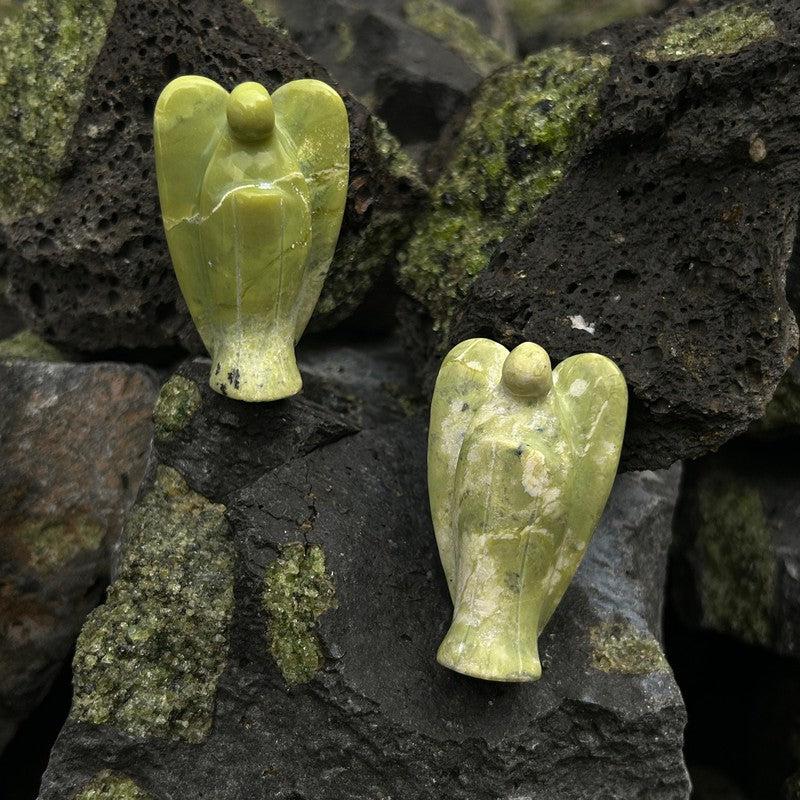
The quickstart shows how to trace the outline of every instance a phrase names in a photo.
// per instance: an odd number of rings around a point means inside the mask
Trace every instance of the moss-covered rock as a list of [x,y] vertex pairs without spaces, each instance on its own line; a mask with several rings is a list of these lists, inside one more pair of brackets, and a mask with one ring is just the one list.
[[431,210],[422,217],[402,257],[401,278],[408,291],[425,305],[439,328],[446,330],[453,306],[489,262],[497,246],[512,231],[534,216],[540,203],[556,187],[581,148],[597,114],[599,93],[609,71],[610,59],[598,54],[583,55],[568,47],[558,47],[529,58],[488,78],[482,85],[457,140],[448,168],[433,190]]
[[506,5],[522,52],[527,53],[547,45],[578,38],[598,29],[619,21],[644,14],[654,13],[665,5],[665,0],[580,0],[505,0]]
[[19,11],[0,22],[0,221],[41,209],[57,190],[57,175],[83,98],[87,76],[104,41],[108,23],[116,5],[115,0],[27,0]]
[[112,725],[136,737],[160,736],[195,741],[205,738],[211,726],[217,682],[227,660],[229,623],[233,608],[233,552],[224,515],[226,509],[191,491],[179,473],[170,467],[158,466],[154,484],[132,510],[126,526],[124,553],[115,582],[110,586],[107,603],[90,616],[80,635],[74,660],[74,685],[73,718],[87,723]]
[[168,439],[187,425],[201,404],[201,396],[199,388],[195,382],[181,375],[174,375],[162,386],[154,407],[155,436],[162,440]]
[[617,621],[601,623],[590,631],[590,640],[592,647],[592,662],[594,667],[603,672],[632,675],[645,675],[653,672],[668,671],[667,661],[659,644],[651,634],[640,632],[628,622]]
[[738,480],[730,472],[709,476],[698,487],[698,522],[696,546],[703,565],[703,579],[700,588],[705,625],[737,636],[748,642],[766,644],[771,640],[772,620],[777,578],[772,539],[765,517],[761,498],[757,489]]
[[66,360],[64,354],[56,347],[47,342],[35,333],[28,330],[23,330],[13,336],[0,340],[0,360],[16,360],[20,359],[38,361],[58,362]]
[[326,570],[324,552],[319,545],[307,546],[301,543],[292,543],[282,547],[280,556],[267,567],[264,582],[263,605],[268,618],[270,650],[287,684],[293,685],[310,681],[323,664],[323,657],[315,630],[316,621],[325,611],[336,607],[334,584]]
[[510,61],[510,54],[498,43],[483,33],[475,22],[441,0],[407,0],[404,4],[404,13],[409,23],[416,28],[432,36],[449,48],[463,57],[479,74],[487,75]]
[[100,548],[106,533],[105,527],[86,514],[77,513],[63,516],[32,516],[23,520],[9,532],[13,535],[17,546],[25,549],[25,562],[29,568],[39,573],[49,573],[64,567],[67,563],[84,551],[96,551]]
[[777,36],[777,28],[768,11],[749,3],[735,3],[681,21],[669,27],[655,39],[644,46],[642,53],[645,58],[652,61],[674,61],[701,56],[723,56],[733,54],[757,42]]
[[150,800],[150,795],[145,792],[131,779],[108,770],[103,770],[98,774],[74,796],[74,800]]

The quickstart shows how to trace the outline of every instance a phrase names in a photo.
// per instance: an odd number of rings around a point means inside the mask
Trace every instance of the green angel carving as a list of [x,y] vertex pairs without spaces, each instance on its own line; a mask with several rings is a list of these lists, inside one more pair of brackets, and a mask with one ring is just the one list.
[[429,494],[436,540],[454,606],[452,624],[437,653],[439,663],[458,672],[492,681],[536,681],[541,674],[537,640],[574,575],[605,506],[617,470],[627,414],[627,388],[621,372],[613,362],[597,353],[569,357],[553,371],[547,352],[534,343],[523,343],[512,351],[489,339],[471,339],[458,344],[445,358],[438,376],[431,408],[428,457]]
[[271,94],[257,82],[240,83],[230,94],[215,82],[199,76],[183,76],[166,85],[157,103],[154,119],[156,169],[163,221],[173,265],[190,313],[212,358],[210,385],[219,392],[240,400],[263,401],[287,397],[300,391],[302,383],[293,351],[316,305],[336,245],[347,191],[349,163],[349,128],[344,102],[332,88],[316,80],[294,80]]

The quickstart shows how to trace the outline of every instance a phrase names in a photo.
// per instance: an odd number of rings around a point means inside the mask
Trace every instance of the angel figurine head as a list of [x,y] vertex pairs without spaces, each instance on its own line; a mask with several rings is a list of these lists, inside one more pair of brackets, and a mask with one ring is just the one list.
[[617,470],[627,414],[627,388],[621,372],[613,362],[599,354],[583,354],[566,359],[553,371],[547,352],[535,343],[523,343],[512,351],[489,339],[471,339],[458,344],[446,357],[438,375],[431,410],[428,457],[429,495],[436,539],[454,607],[452,623],[436,654],[440,664],[461,673],[488,680],[518,682],[537,680],[541,674],[537,640],[571,581],[604,509]]
[[192,318],[212,358],[210,385],[218,392],[240,400],[268,402],[295,394],[303,387],[293,350],[316,305],[335,248],[347,193],[349,163],[349,129],[345,105],[336,91],[318,80],[296,80],[281,87],[272,94],[256,82],[242,83],[229,93],[214,81],[199,76],[182,76],[167,85],[157,102],[154,119],[156,169],[163,221],[173,265]]

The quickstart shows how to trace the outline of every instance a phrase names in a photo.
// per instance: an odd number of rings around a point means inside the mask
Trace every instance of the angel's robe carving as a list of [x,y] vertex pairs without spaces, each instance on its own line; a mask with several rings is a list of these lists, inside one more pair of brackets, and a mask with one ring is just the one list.
[[210,384],[216,391],[241,400],[275,400],[297,393],[302,385],[293,350],[316,305],[338,238],[348,185],[349,131],[345,104],[332,88],[316,80],[294,80],[270,95],[260,83],[241,83],[230,94],[213,81],[199,76],[183,76],[169,83],[158,100],[154,118],[156,168],[163,221],[173,265],[190,313],[212,359]]
[[429,495],[436,539],[454,607],[453,622],[437,653],[439,664],[477,678],[502,681],[531,681],[541,677],[537,641],[575,573],[605,506],[617,470],[627,414],[627,388],[621,372],[613,362],[599,354],[584,354],[568,358],[552,370],[548,355],[540,346],[526,342],[512,351],[489,339],[471,339],[458,344],[445,358],[438,376],[431,409],[428,457]]

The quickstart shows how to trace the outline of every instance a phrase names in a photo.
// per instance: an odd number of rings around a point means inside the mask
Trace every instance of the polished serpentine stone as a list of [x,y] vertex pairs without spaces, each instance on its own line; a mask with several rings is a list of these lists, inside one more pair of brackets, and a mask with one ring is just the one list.
[[536,639],[548,622],[577,569],[607,501],[619,461],[627,410],[627,389],[621,372],[613,362],[599,354],[582,354],[565,360],[553,371],[546,350],[528,341],[510,351],[489,339],[470,339],[456,346],[445,359],[438,376],[431,409],[428,460],[429,493],[436,539],[454,606],[453,622],[436,655],[440,664],[461,673],[489,680],[521,682],[536,680],[542,675]]
[[311,317],[332,259],[342,219],[348,183],[349,135],[347,113],[339,93],[320,81],[307,79],[287,83],[271,95],[261,84],[246,81],[229,93],[214,81],[198,76],[181,76],[163,90],[155,110],[155,158],[164,227],[179,285],[205,346],[212,355],[211,387],[235,399],[254,401],[275,400],[296,394],[303,386],[292,349]]

